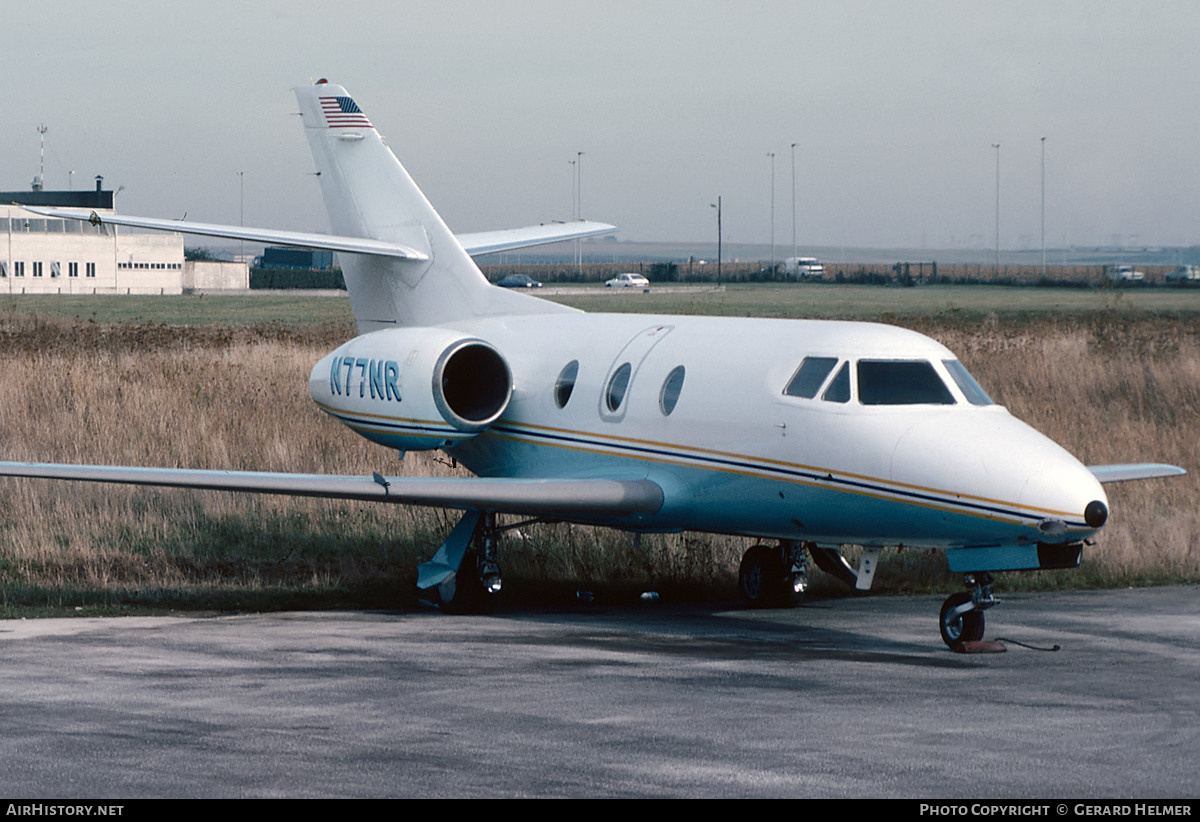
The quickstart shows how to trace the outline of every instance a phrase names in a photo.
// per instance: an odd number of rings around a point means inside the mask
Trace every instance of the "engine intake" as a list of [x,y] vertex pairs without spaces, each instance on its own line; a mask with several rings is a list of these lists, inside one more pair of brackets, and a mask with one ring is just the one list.
[[506,362],[492,346],[480,340],[464,340],[446,349],[438,360],[433,376],[434,399],[444,419],[462,431],[478,432],[494,422],[506,408],[511,395],[512,381]]
[[406,328],[377,331],[351,340],[319,361],[310,375],[310,394],[320,407],[363,436],[375,442],[401,450],[423,450],[447,447],[482,432],[505,412],[512,395],[512,375],[504,358],[490,343],[448,329]]

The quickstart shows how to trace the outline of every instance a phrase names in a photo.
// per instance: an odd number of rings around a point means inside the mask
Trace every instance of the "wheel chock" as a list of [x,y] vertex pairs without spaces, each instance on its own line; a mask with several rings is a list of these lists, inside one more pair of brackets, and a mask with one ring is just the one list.
[[966,641],[955,643],[952,649],[955,653],[972,654],[1005,653],[1008,650],[1002,642],[989,640],[980,640],[976,641]]

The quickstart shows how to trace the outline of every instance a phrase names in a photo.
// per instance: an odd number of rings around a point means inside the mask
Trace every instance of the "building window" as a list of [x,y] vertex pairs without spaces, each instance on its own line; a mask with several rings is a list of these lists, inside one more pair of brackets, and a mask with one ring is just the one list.
[[14,268],[13,273],[13,277],[24,277],[25,273],[25,266],[24,261],[17,261],[13,263]]
[[32,276],[36,278],[43,276],[43,264],[40,260],[33,263],[33,267]]
[[96,264],[93,262],[87,262],[86,265],[86,277],[90,278],[94,278],[96,275]]
[[68,262],[68,278],[78,278],[79,274],[79,264],[76,262]]

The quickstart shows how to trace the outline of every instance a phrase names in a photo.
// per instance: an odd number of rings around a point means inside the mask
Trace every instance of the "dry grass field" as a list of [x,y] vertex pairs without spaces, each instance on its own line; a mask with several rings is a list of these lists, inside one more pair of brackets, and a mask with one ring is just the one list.
[[[1085,554],[1083,573],[1039,575],[1067,584],[1127,585],[1200,579],[1200,553],[1195,544],[1200,530],[1200,326],[1194,320],[1103,312],[1087,319],[922,329],[954,349],[999,403],[1069,449],[1086,464],[1158,461],[1184,466],[1190,473],[1185,478],[1107,485],[1112,514],[1095,547]],[[1010,575],[1005,584],[1020,584],[1023,575]]]
[[[58,318],[10,310],[0,322],[0,452],[4,459],[339,473],[444,473],[458,470],[432,455],[410,454],[398,465],[393,453],[366,443],[319,412],[308,397],[307,376],[313,362],[353,332],[341,321],[177,325]],[[359,503],[8,479],[0,481],[0,613],[21,613],[28,607],[83,614],[142,608],[394,607],[413,604],[414,564],[429,556],[456,519],[453,512]],[[1200,527],[1200,325],[1188,318],[1110,310],[1091,313],[1016,319],[966,320],[954,312],[904,321],[955,349],[995,399],[1090,463],[1155,460],[1176,463],[1193,472],[1186,478],[1109,486],[1112,518],[1080,571],[1004,576],[1000,586],[1129,585],[1200,579],[1200,555],[1193,539]],[[598,529],[558,525],[531,527],[505,540],[506,589],[530,601],[553,601],[580,587],[620,596],[652,588],[665,595],[729,597],[745,540],[698,534],[639,538]],[[876,585],[886,591],[956,589],[941,555],[887,552]],[[814,571],[818,589],[838,589]]]

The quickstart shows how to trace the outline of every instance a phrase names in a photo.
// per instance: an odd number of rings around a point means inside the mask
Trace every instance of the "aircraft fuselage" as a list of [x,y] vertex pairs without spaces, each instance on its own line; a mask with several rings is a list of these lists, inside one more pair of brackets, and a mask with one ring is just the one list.
[[[1099,481],[1069,453],[986,398],[974,383],[957,380],[954,353],[926,336],[891,326],[867,323],[705,317],[568,313],[483,319],[437,327],[377,331],[351,340],[313,367],[311,393],[320,406],[369,439],[397,450],[440,448],[481,477],[650,479],[663,489],[664,503],[658,513],[593,520],[602,524],[644,531],[694,530],[837,545],[972,547],[1075,543],[1102,526],[1108,503]],[[507,366],[510,396],[493,399],[499,415],[450,423],[429,382],[448,379],[431,364],[453,345],[483,342]]]

